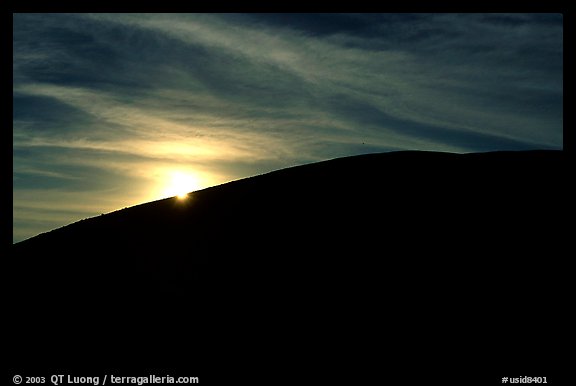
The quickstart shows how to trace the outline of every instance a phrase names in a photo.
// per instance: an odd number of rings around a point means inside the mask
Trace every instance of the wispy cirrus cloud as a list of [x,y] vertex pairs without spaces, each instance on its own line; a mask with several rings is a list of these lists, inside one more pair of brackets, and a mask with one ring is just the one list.
[[75,191],[86,201],[113,194],[124,200],[109,199],[93,214],[161,197],[165,174],[177,168],[197,173],[205,186],[292,165],[359,153],[408,149],[462,152],[543,148],[562,149],[562,15],[549,14],[415,14],[352,15],[332,14],[14,14],[14,160],[15,224],[25,222],[19,213],[32,213],[31,199],[34,189],[65,193]]

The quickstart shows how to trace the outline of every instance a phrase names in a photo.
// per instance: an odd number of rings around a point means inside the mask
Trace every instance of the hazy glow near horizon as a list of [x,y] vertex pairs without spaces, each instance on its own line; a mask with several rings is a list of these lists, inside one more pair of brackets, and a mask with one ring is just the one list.
[[563,14],[133,14],[13,13],[13,241],[19,241],[81,219],[154,200],[166,198],[282,168],[351,155],[401,150],[468,152],[563,148]]

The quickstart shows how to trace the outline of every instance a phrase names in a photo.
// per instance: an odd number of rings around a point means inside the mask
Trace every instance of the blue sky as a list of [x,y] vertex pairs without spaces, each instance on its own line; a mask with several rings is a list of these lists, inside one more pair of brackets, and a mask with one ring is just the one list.
[[473,152],[499,150],[563,149],[563,22],[560,14],[13,14],[13,241],[18,241],[81,219],[176,194],[181,189],[193,190],[285,167],[355,154],[402,150]]

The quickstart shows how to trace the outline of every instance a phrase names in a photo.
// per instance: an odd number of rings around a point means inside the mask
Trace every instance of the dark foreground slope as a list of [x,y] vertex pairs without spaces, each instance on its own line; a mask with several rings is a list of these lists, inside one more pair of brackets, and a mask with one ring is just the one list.
[[480,256],[516,256],[529,250],[549,255],[556,251],[558,238],[551,230],[559,226],[558,219],[562,213],[563,175],[562,152],[503,152],[461,155],[444,153],[400,152],[351,157],[291,168],[194,192],[184,201],[173,198],[152,202],[85,220],[41,235],[15,245],[14,258],[24,262],[25,271],[62,269],[74,274],[120,275],[125,279],[132,275],[172,275],[203,262],[211,265],[278,264],[372,264],[409,259],[432,260],[433,255],[457,258]]
[[[514,334],[518,326],[496,316],[509,310],[535,309],[539,318],[558,313],[554,302],[564,290],[560,273],[565,265],[566,229],[562,220],[567,196],[565,154],[557,151],[501,152],[462,155],[445,153],[403,152],[357,156],[286,169],[194,192],[185,202],[173,198],[148,203],[76,223],[14,245],[12,257],[15,299],[39,309],[54,307],[67,310],[98,305],[109,310],[111,304],[133,310],[141,306],[150,309],[212,309],[223,325],[232,318],[234,326],[248,316],[261,315],[291,321],[296,313],[312,317],[322,310],[339,320],[338,309],[367,325],[386,321],[414,327],[413,334],[431,337],[438,326],[458,328],[495,328],[502,334]],[[476,339],[485,339],[485,330],[475,330]]]

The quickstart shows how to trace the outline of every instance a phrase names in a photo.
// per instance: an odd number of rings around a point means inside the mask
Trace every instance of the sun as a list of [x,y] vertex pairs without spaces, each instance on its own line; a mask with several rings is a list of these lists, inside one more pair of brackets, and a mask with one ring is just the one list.
[[198,178],[194,175],[190,173],[182,172],[171,172],[167,179],[167,186],[164,191],[164,196],[175,196],[179,199],[182,200],[187,198],[189,192],[199,189],[199,182]]

